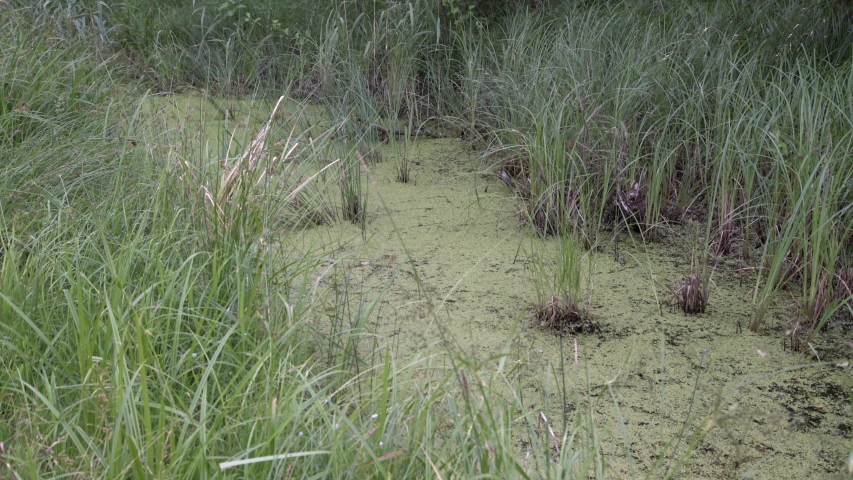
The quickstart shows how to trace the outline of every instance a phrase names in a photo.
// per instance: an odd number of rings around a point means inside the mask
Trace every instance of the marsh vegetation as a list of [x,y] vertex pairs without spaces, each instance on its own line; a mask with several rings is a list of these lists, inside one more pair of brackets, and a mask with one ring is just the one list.
[[846,2],[592,2],[372,1],[33,2],[0,2],[0,167],[0,478],[692,478],[849,477],[853,470],[850,367],[853,284],[853,32]]

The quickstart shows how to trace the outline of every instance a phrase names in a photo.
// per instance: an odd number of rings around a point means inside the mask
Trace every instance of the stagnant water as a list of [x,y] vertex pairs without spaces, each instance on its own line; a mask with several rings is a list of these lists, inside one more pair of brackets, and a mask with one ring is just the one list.
[[[366,230],[344,221],[307,230],[302,241],[338,261],[347,272],[349,294],[370,300],[382,295],[368,325],[380,345],[388,345],[398,361],[444,352],[447,345],[483,360],[508,352],[529,411],[544,410],[559,425],[561,399],[554,384],[566,379],[569,411],[591,400],[598,424],[607,434],[604,446],[614,478],[642,472],[674,448],[667,446],[689,420],[687,438],[695,429],[712,427],[691,460],[685,478],[848,478],[851,453],[851,350],[849,326],[836,321],[803,352],[792,352],[782,346],[788,319],[793,316],[797,299],[782,291],[759,333],[736,329],[738,320],[745,326],[750,317],[755,277],[737,268],[736,258],[722,258],[713,271],[714,286],[707,313],[690,317],[666,305],[671,296],[666,286],[689,274],[693,237],[685,227],[664,228],[658,241],[645,245],[631,241],[625,233],[605,235],[598,252],[586,252],[583,298],[601,326],[601,332],[564,338],[562,363],[559,337],[532,327],[533,290],[528,262],[531,251],[549,246],[519,226],[518,205],[500,180],[481,166],[467,144],[451,139],[418,139],[408,153],[412,161],[411,182],[398,183],[396,169],[401,151],[394,145],[382,147],[383,162],[369,166],[364,172],[369,193]],[[203,110],[204,101],[172,99],[174,111]],[[607,389],[595,388],[589,398],[587,385],[612,385],[620,411]],[[616,260],[613,250],[617,239],[623,264]],[[717,407],[722,414],[709,424],[708,417]],[[484,361],[484,368],[496,368],[498,361]],[[625,434],[634,466],[628,459]],[[239,110],[252,111],[250,101]],[[624,417],[625,429],[619,424],[619,412]]]

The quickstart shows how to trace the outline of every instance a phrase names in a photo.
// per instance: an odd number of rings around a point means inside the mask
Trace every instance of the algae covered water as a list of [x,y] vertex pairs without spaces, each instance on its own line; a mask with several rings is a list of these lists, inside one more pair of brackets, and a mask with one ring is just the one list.
[[[850,440],[850,345],[844,341],[851,325],[836,322],[805,351],[791,352],[785,332],[791,312],[786,299],[778,298],[770,312],[768,326],[757,334],[741,328],[750,319],[755,276],[732,258],[719,258],[713,265],[713,288],[706,313],[687,317],[675,305],[671,287],[690,270],[691,253],[698,231],[682,224],[667,229],[651,244],[632,239],[630,231],[611,229],[593,250],[583,250],[583,302],[601,328],[599,332],[561,337],[533,326],[532,252],[553,250],[555,238],[542,238],[519,225],[519,200],[464,141],[445,139],[417,139],[405,153],[410,162],[409,183],[397,179],[402,152],[394,143],[379,147],[380,162],[361,165],[367,201],[364,225],[334,220],[303,231],[292,239],[329,259],[320,268],[333,270],[337,300],[357,310],[370,306],[360,327],[371,336],[358,344],[362,355],[388,350],[398,364],[462,355],[482,371],[512,371],[510,384],[493,386],[499,395],[516,396],[560,432],[564,413],[588,408],[603,433],[601,443],[613,470],[625,476],[675,461],[687,449],[696,448],[686,472],[692,478],[728,478],[737,473],[757,478],[786,477],[792,472],[804,472],[807,478],[824,478],[839,470]],[[173,119],[199,121],[218,112],[198,97],[174,97],[159,112]],[[232,102],[245,118],[221,119],[248,136],[252,129],[251,112],[264,119],[259,101]],[[689,440],[699,428],[711,431],[699,445],[690,445]],[[336,205],[335,181],[328,181],[327,204]],[[517,439],[518,453],[524,455],[525,442]],[[322,115],[315,113],[314,124],[322,123]]]
[[[688,317],[670,305],[671,293],[666,289],[689,270],[692,233],[680,228],[667,233],[659,243],[632,245],[623,234],[592,254],[592,270],[585,271],[586,298],[602,332],[563,338],[533,328],[533,296],[527,254],[541,239],[518,227],[518,204],[496,175],[483,174],[469,148],[453,139],[419,142],[411,184],[396,182],[392,155],[370,169],[370,215],[365,232],[348,224],[323,227],[307,233],[312,242],[321,241],[349,268],[350,289],[369,299],[382,295],[369,327],[400,362],[455,349],[482,360],[482,369],[498,368],[504,361],[518,366],[515,386],[529,408],[542,411],[559,426],[562,406],[561,382],[566,381],[568,411],[590,401],[608,436],[602,441],[621,475],[630,475],[633,461],[640,473],[656,462],[669,461],[688,446],[689,429],[714,428],[691,460],[689,478],[729,478],[754,466],[753,478],[786,478],[793,472],[805,472],[807,478],[822,478],[837,470],[850,442],[850,412],[849,325],[835,324],[805,352],[790,352],[785,343],[785,331],[791,310],[782,297],[774,305],[771,325],[759,334],[737,329],[749,320],[755,278],[739,268],[735,259],[721,259],[713,273],[714,286],[707,313]],[[618,238],[626,262],[618,262],[611,253]],[[685,438],[679,446],[672,438]]]

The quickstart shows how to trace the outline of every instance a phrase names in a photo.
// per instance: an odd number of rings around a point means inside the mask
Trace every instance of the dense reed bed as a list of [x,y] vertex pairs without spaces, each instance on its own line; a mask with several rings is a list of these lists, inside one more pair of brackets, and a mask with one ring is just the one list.
[[[361,175],[382,142],[397,143],[398,180],[408,182],[408,151],[418,135],[457,137],[482,150],[482,160],[516,195],[520,222],[541,236],[564,235],[552,265],[533,249],[538,321],[563,332],[562,318],[585,318],[580,265],[584,249],[605,250],[616,233],[627,232],[639,243],[656,241],[688,221],[697,231],[690,277],[675,290],[688,314],[713,301],[706,274],[717,257],[736,256],[756,274],[750,329],[760,331],[769,302],[782,287],[796,292],[798,311],[791,320],[791,345],[816,334],[831,320],[850,311],[853,199],[853,70],[848,10],[835,2],[689,3],[682,8],[629,3],[543,3],[542,11],[505,10],[488,18],[478,14],[479,2],[224,2],[41,3],[21,1],[0,5],[0,77],[0,143],[4,158],[0,191],[0,478],[82,477],[87,478],[380,478],[606,478],[609,469],[592,409],[578,408],[558,421],[524,407],[516,372],[501,357],[480,363],[452,348],[440,365],[430,358],[399,365],[363,328],[370,312],[334,259],[293,247],[303,228],[338,219],[365,225],[368,183]],[[282,121],[278,103],[252,133],[239,138],[226,128],[211,141],[203,124],[165,122],[144,108],[144,94],[197,90],[204,95],[294,98],[324,109],[324,124],[299,114]],[[677,477],[708,429],[687,430],[687,420],[670,459],[654,462],[648,476]],[[543,402],[548,405],[558,384],[554,372],[545,373]]]

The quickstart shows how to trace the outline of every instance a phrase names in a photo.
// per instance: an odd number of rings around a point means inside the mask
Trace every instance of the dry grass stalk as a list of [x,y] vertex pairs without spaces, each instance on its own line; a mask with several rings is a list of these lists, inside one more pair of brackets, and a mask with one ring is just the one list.
[[402,159],[397,168],[397,180],[402,183],[408,183],[410,179],[410,161],[404,155]]
[[732,209],[732,205],[731,198],[727,196],[724,200],[723,205],[719,213],[718,220],[719,235],[716,247],[716,254],[719,256],[725,255],[729,253],[733,244],[736,239],[736,226],[737,222],[736,216]]
[[[285,97],[281,96],[275,106],[266,124],[256,136],[242,155],[229,167],[222,162],[221,167],[223,171],[219,178],[219,189],[211,191],[187,161],[179,162],[188,174],[181,177],[190,178],[199,184],[198,189],[202,192],[206,205],[216,214],[212,216],[225,224],[230,224],[231,218],[227,211],[226,205],[231,201],[234,193],[244,181],[248,180],[255,184],[259,183],[270,173],[274,173],[274,165],[266,164],[262,170],[258,171],[264,157],[268,155],[267,140],[273,123],[279,115],[278,110]],[[321,173],[332,166],[338,164],[339,159],[331,162],[319,171],[300,183],[289,191],[284,199],[285,203],[295,201],[297,210],[301,210],[299,194]],[[275,145],[276,148],[289,146],[291,148],[282,152],[281,157],[273,157],[272,162],[280,161],[287,162],[299,144],[291,143],[292,137],[292,131],[291,136]],[[330,215],[327,210],[319,209],[311,209],[302,220],[306,220],[310,223],[324,223]]]
[[691,274],[685,279],[678,280],[678,289],[673,289],[670,285],[668,287],[674,299],[685,314],[694,314],[703,313],[706,311],[708,300],[710,293],[710,282],[703,278],[705,271],[700,267],[696,267],[695,251],[691,259]]
[[220,179],[219,191],[217,197],[217,204],[220,205],[227,200],[231,193],[240,183],[241,174],[254,169],[257,165],[259,161],[266,153],[266,141],[272,126],[272,119],[276,116],[279,106],[285,97],[281,96],[270,115],[270,118],[262,129],[252,141],[249,147],[235,163],[232,167],[223,173]]

